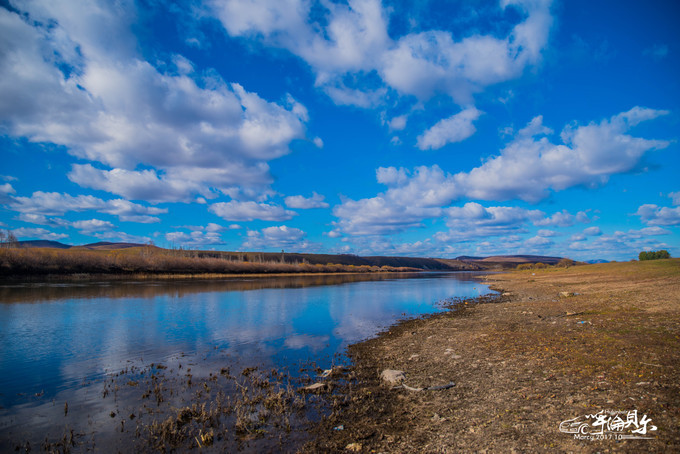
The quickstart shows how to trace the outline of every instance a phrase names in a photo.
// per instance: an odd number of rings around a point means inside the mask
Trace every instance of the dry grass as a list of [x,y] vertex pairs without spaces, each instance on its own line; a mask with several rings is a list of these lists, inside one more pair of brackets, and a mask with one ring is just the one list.
[[110,274],[137,275],[142,274],[165,275],[205,275],[252,274],[349,273],[412,271],[412,269],[386,266],[361,266],[332,264],[286,263],[273,261],[263,262],[244,261],[236,259],[206,256],[200,256],[194,251],[167,250],[151,247],[137,247],[117,250],[52,249],[48,248],[20,249],[14,248],[0,250],[0,276],[14,277],[29,276],[97,274]]

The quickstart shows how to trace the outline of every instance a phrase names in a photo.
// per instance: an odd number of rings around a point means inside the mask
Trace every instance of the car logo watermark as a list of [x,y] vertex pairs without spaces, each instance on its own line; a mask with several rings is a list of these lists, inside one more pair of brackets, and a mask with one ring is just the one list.
[[573,434],[574,439],[583,440],[605,440],[609,439],[616,440],[647,439],[653,439],[649,432],[656,431],[657,427],[651,424],[652,420],[645,413],[640,418],[637,410],[626,411],[610,410],[601,410],[600,412],[577,417],[567,420],[561,422],[559,426],[560,433]]

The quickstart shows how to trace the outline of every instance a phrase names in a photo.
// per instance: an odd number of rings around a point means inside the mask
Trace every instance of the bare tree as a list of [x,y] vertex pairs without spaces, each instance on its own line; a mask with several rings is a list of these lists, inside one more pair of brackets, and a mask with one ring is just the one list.
[[4,231],[0,230],[0,247],[7,249],[14,248],[18,247],[18,241],[16,235],[10,230],[8,229]]

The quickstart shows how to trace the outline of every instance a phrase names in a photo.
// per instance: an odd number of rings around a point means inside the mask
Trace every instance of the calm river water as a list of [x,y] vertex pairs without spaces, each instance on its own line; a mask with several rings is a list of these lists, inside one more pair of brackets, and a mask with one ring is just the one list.
[[472,297],[489,293],[488,288],[475,281],[472,273],[418,273],[399,275],[350,275],[249,278],[222,280],[88,282],[84,283],[0,284],[0,446],[7,448],[19,438],[49,432],[51,425],[60,424],[50,406],[63,413],[65,401],[71,407],[88,413],[89,424],[96,429],[96,403],[106,377],[133,365],[163,364],[167,367],[190,365],[195,376],[227,366],[237,369],[252,365],[264,368],[291,368],[305,361],[314,361],[323,368],[338,360],[347,345],[373,336],[399,319],[442,310],[440,301],[454,297]]

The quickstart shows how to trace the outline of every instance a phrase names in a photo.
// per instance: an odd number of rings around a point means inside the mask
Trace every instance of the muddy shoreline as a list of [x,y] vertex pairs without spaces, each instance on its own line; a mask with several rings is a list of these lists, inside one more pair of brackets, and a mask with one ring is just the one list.
[[[631,263],[575,267],[564,270],[540,270],[487,276],[487,281],[500,295],[458,302],[447,312],[399,323],[375,338],[350,346],[348,353],[354,364],[347,376],[348,386],[333,398],[333,412],[316,427],[316,438],[302,449],[308,452],[673,452],[680,450],[680,260],[663,263]],[[621,414],[625,421],[636,410],[637,424],[615,429],[609,438],[587,437],[559,430],[563,421],[602,411]],[[381,382],[380,373],[386,369],[405,371],[407,388]],[[452,383],[456,386],[444,389],[413,391]],[[624,439],[637,427],[639,439]]]

